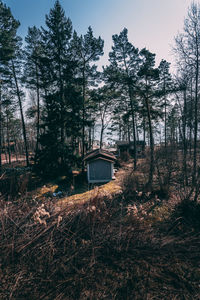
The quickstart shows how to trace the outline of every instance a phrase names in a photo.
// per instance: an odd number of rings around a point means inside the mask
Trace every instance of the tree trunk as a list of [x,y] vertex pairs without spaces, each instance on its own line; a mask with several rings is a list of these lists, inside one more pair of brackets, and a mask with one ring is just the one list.
[[146,122],[144,117],[143,122],[143,140],[145,144],[146,138]]
[[102,148],[103,144],[103,137],[104,129],[104,125],[103,123],[101,127],[100,138],[100,150]]
[[92,147],[92,129],[90,125],[89,130],[89,134],[88,132],[89,136],[89,149],[93,148]]
[[61,129],[60,127],[61,133],[60,133],[62,149],[61,154],[61,163],[63,166],[64,162],[65,158],[64,159],[65,137],[65,129],[64,112],[64,97],[63,84],[61,66],[60,52],[59,55],[59,78],[60,92],[61,110],[60,114],[61,120]]
[[134,170],[136,170],[137,166],[137,150],[136,137],[135,118],[133,104],[132,97],[132,93],[130,89],[129,90],[130,99],[131,111],[132,121],[133,133],[133,137],[134,149],[133,153],[134,161]]
[[95,136],[95,125],[93,125],[92,130],[92,149],[93,147]]
[[[121,129],[122,125],[121,127],[121,122],[119,122],[119,141],[123,140],[122,139],[122,127]],[[121,121],[121,120],[120,119],[120,121]]]
[[22,127],[24,142],[25,149],[26,161],[26,165],[29,166],[29,158],[27,142],[26,131],[25,123],[24,118],[22,104],[20,92],[18,84],[17,76],[16,75],[15,66],[13,60],[12,61],[12,65],[13,75],[15,82],[17,94],[19,106],[20,108],[21,119],[22,123]]
[[127,129],[128,133],[127,131],[128,137],[128,141],[130,145],[130,139],[131,141],[130,136],[130,131],[129,118],[128,119],[127,125]]
[[190,98],[191,96],[190,107],[190,126],[189,137],[190,143],[189,148],[190,158],[192,158],[192,143],[193,145],[192,140],[192,128],[193,112],[193,83],[191,78]]
[[[137,153],[136,134],[135,117],[133,103],[133,92],[131,84],[133,82],[129,82],[128,84],[129,96],[131,112],[132,119],[133,135],[134,151],[133,150],[134,164],[134,170],[136,170],[137,166]],[[129,72],[126,62],[125,55],[123,52],[123,57],[125,69],[126,71],[127,77],[130,81]]]
[[167,106],[166,99],[166,87],[165,78],[165,74],[164,77],[164,84],[163,88],[164,94],[164,137],[165,141],[164,139],[165,145],[165,149],[167,146],[167,115],[166,104]]
[[[85,73],[83,70],[82,77],[83,75],[82,81],[83,79],[82,92],[82,174],[84,171],[84,164],[85,148],[85,98],[86,94],[85,87],[86,89],[85,84]],[[85,69],[85,66],[82,68]]]
[[194,146],[193,163],[193,180],[192,178],[193,185],[196,185],[196,173],[197,155],[197,140],[198,122],[198,87],[199,81],[198,83],[199,77],[199,67],[198,46],[198,40],[196,44],[197,45],[197,49],[196,66],[195,83],[195,98],[194,117],[195,121],[194,126]]
[[15,138],[14,142],[15,146],[14,147],[15,151],[16,161],[18,161],[18,153],[16,140]]
[[135,119],[136,133],[136,142],[139,141],[139,131],[138,127],[137,118]]
[[6,156],[4,156],[7,164],[8,162],[7,153],[6,144],[6,140],[4,131],[2,128],[2,143],[4,146],[4,154]]
[[38,67],[36,63],[36,85],[37,101],[37,128],[36,139],[36,143],[35,154],[38,153],[39,143],[39,138],[40,122],[40,99],[39,86],[39,82]]
[[148,123],[149,127],[149,131],[150,147],[150,162],[149,177],[148,181],[147,186],[151,188],[152,186],[153,179],[154,167],[154,147],[153,132],[151,119],[150,108],[149,101],[147,97],[145,97],[145,101],[147,112]]
[[167,146],[167,119],[166,104],[166,97],[164,101],[165,101],[164,107],[165,105],[164,112],[164,134],[165,142],[164,140],[165,144],[165,149]]
[[11,157],[10,142],[9,128],[9,124],[8,113],[7,111],[6,122],[6,126],[7,140],[7,144],[8,154],[9,160],[9,164],[11,164]]
[[0,176],[2,172],[2,106],[1,91],[1,79],[0,82]]
[[184,180],[185,178],[184,182],[187,186],[188,185],[187,168],[187,148],[186,131],[186,121],[187,111],[186,94],[186,88],[184,91],[184,100],[183,117],[183,170]]

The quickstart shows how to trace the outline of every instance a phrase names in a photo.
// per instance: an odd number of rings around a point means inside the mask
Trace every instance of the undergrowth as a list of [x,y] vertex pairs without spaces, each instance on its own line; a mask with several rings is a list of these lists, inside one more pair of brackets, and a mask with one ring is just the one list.
[[176,210],[177,214],[170,214],[167,220],[158,220],[156,214],[160,210],[164,211],[165,204],[155,194],[148,194],[137,192],[133,198],[125,192],[112,198],[98,193],[87,203],[60,210],[55,209],[55,204],[48,200],[43,204],[23,199],[13,202],[7,202],[2,199],[0,203],[0,229],[1,233],[0,248],[0,282],[0,299],[58,299],[175,299],[199,299],[200,295],[199,283],[200,277],[200,264],[199,250],[200,242],[198,229],[194,235],[182,232],[177,235],[177,220],[183,213],[180,208]]

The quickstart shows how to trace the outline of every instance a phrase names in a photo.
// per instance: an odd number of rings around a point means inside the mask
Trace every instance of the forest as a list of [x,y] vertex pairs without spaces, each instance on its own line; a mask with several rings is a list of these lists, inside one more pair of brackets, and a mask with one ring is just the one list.
[[[200,257],[199,253],[200,237],[200,130],[200,4],[192,3],[188,10],[181,33],[177,33],[173,45],[174,68],[164,58],[156,64],[156,55],[146,48],[140,49],[129,41],[127,28],[113,35],[108,64],[100,68],[98,62],[104,54],[104,41],[100,36],[96,38],[90,25],[85,35],[78,35],[58,0],[45,18],[45,27],[29,27],[24,40],[17,33],[21,23],[14,18],[10,9],[0,0],[0,231],[1,235],[0,248],[0,299],[137,299],[200,299]],[[118,157],[116,165],[116,180],[104,185],[90,188],[86,181],[86,167],[84,158],[97,144],[100,149],[115,148],[117,140],[133,144],[133,153]],[[143,155],[138,154],[138,144],[142,140],[146,146]]]
[[[1,137],[0,146],[0,153],[4,155],[4,160],[11,163],[12,158],[16,159],[25,154],[27,167],[33,161],[38,172],[44,176],[51,173],[53,176],[74,167],[81,168],[84,154],[92,148],[95,138],[100,140],[101,148],[105,135],[110,143],[119,140],[133,141],[135,150],[134,157],[134,169],[137,165],[136,148],[136,140],[146,141],[151,150],[151,156],[152,174],[154,167],[154,145],[178,145],[184,152],[184,165],[188,154],[193,157],[193,172],[194,182],[196,177],[198,126],[198,84],[199,76],[198,27],[199,23],[197,6],[193,6],[188,13],[183,33],[177,35],[173,51],[177,62],[177,69],[176,74],[170,74],[170,63],[163,59],[157,67],[155,63],[155,55],[146,49],[139,49],[128,41],[128,31],[125,27],[119,34],[113,34],[113,45],[109,55],[109,64],[102,71],[98,71],[97,62],[103,54],[104,41],[99,37],[95,37],[90,26],[85,35],[79,36],[73,28],[71,20],[67,18],[58,0],[46,18],[46,28],[28,28],[28,32],[24,42],[17,34],[17,30],[20,24],[12,15],[11,10],[1,3],[1,45],[0,52],[1,80],[0,109],[1,113],[0,126]],[[3,164],[0,160],[0,169]],[[96,134],[97,129],[101,132]]]

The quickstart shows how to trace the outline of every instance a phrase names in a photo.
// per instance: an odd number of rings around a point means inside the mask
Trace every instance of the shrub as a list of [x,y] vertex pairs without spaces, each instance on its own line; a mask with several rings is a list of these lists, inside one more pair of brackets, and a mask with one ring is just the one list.
[[192,200],[185,199],[177,205],[175,206],[174,213],[172,217],[173,221],[179,225],[182,225],[178,227],[183,231],[192,231],[190,230],[200,231],[200,203],[197,202]]

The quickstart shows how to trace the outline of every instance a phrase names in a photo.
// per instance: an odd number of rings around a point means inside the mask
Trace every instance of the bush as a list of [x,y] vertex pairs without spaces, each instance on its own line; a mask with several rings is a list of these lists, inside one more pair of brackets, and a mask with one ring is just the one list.
[[6,197],[6,198],[13,199],[20,195],[20,196],[25,194],[30,187],[32,182],[32,177],[29,168],[25,169],[19,168],[14,169],[14,167],[11,171],[11,169],[3,175],[1,179],[0,180],[0,190],[2,195]]
[[125,151],[121,153],[120,156],[121,160],[125,162],[129,161],[131,157],[129,153],[126,151]]
[[185,199],[175,207],[174,213],[172,217],[172,218],[175,223],[177,219],[178,220],[177,224],[181,225],[178,227],[183,231],[192,231],[190,230],[200,231],[200,203],[197,202],[192,200]]

